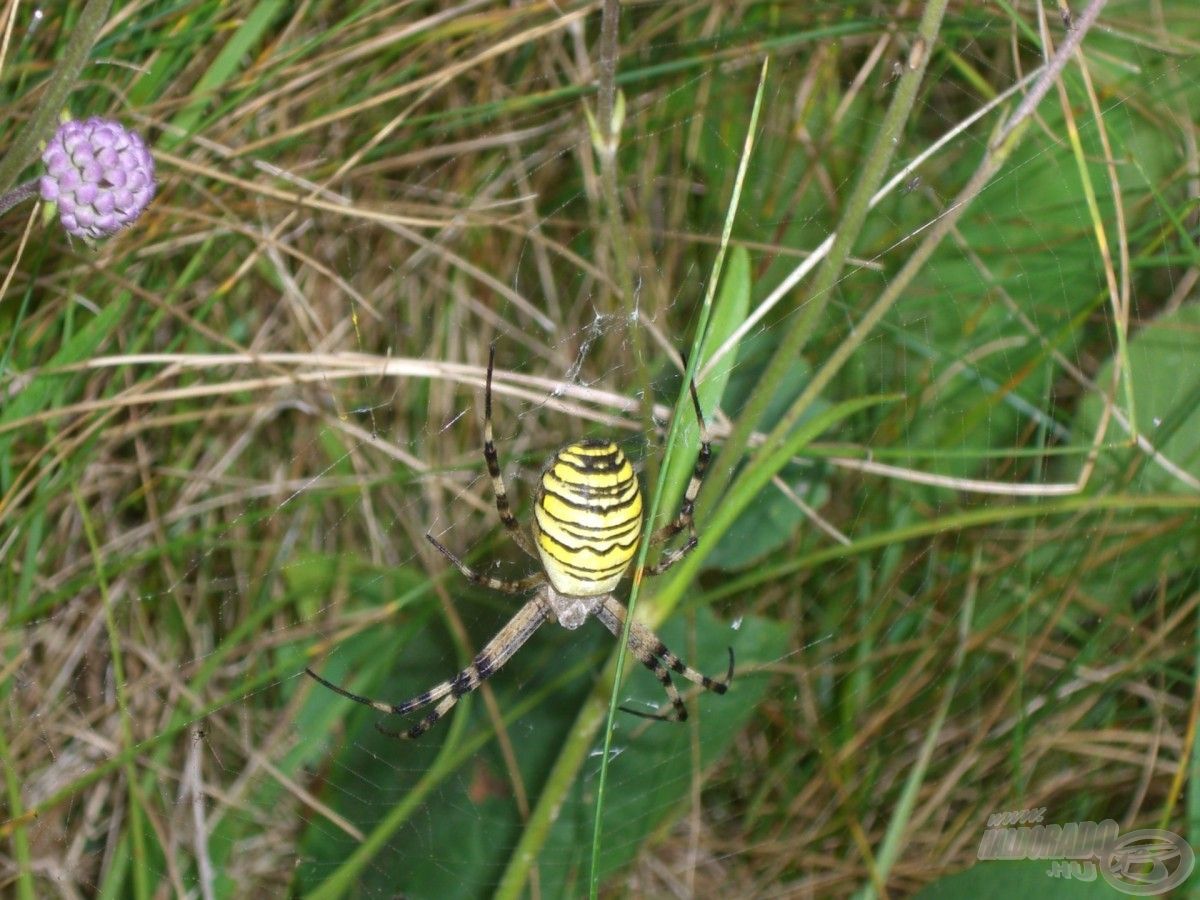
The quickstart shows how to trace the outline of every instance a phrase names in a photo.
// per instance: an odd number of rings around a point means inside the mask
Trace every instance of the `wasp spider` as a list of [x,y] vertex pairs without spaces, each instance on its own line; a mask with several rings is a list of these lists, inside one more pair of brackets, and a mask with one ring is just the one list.
[[[540,559],[542,570],[515,582],[486,576],[467,566],[430,534],[425,537],[471,582],[511,594],[535,593],[466,668],[453,677],[404,702],[393,704],[358,696],[306,669],[307,674],[336,693],[383,713],[404,716],[432,706],[425,716],[405,731],[384,733],[409,740],[420,736],[446,715],[461,697],[479,687],[517,652],[547,619],[573,631],[593,615],[620,640],[628,611],[612,594],[631,562],[643,530],[643,505],[638,482],[630,463],[615,442],[586,439],[572,443],[557,451],[542,471],[536,495],[531,542],[511,512],[493,438],[492,407],[493,349],[489,357],[485,392],[484,455],[500,520],[515,542],[529,555]],[[729,667],[724,679],[712,679],[685,664],[648,628],[633,620],[629,634],[629,649],[660,681],[672,705],[665,713],[649,714],[623,707],[624,711],[649,718],[682,721],[688,717],[686,707],[670,676],[669,669],[709,691],[724,694],[733,678],[734,652],[729,648]],[[689,540],[646,571],[659,575],[677,562],[697,544],[693,507],[711,454],[695,387],[690,391],[703,436],[696,464],[677,517],[650,537],[656,545],[688,529]]]

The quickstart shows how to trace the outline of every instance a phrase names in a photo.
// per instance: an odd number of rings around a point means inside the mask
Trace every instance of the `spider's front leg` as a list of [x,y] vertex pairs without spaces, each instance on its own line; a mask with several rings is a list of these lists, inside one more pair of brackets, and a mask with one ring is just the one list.
[[529,539],[512,513],[504,481],[494,440],[492,412],[492,388],[495,352],[494,344],[490,347],[485,390],[484,441],[483,451],[486,465],[493,487],[494,497],[498,515],[504,527],[514,541],[529,556],[536,558],[536,554]]
[[663,543],[686,529],[690,532],[688,541],[678,549],[665,553],[658,563],[647,568],[647,574],[657,575],[666,571],[688,554],[697,545],[698,539],[694,518],[695,501],[702,486],[711,456],[711,446],[694,382],[689,388],[700,430],[701,442],[694,469],[678,513],[675,519],[652,534],[650,540],[652,546]]
[[425,533],[426,539],[470,581],[481,586],[511,594],[522,594],[546,582],[545,574],[539,572],[515,581],[500,579],[481,574],[463,562],[429,533]]

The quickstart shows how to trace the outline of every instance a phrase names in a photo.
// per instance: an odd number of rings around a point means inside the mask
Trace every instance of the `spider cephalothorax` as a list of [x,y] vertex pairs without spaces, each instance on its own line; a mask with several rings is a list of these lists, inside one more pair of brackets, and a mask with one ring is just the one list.
[[[430,534],[426,538],[472,582],[511,594],[535,593],[476,656],[471,665],[452,678],[403,703],[391,704],[356,695],[305,669],[310,676],[341,695],[387,714],[406,715],[432,705],[433,709],[405,732],[385,732],[403,738],[418,738],[449,711],[461,696],[474,690],[503,665],[547,619],[573,631],[594,615],[619,639],[623,633],[628,612],[612,593],[629,567],[643,532],[643,504],[636,474],[620,448],[610,441],[582,440],[563,447],[549,459],[539,478],[530,540],[511,512],[492,431],[492,401],[493,350],[489,357],[485,390],[484,455],[493,486],[498,514],[507,531],[525,552],[541,560],[542,570],[515,582],[480,574],[462,562]],[[729,669],[724,679],[712,679],[686,665],[649,629],[633,620],[629,633],[629,649],[661,682],[672,704],[668,713],[649,717],[681,721],[687,718],[686,708],[670,677],[669,669],[706,689],[724,694],[733,676],[733,650],[729,651]],[[688,529],[689,540],[646,571],[653,575],[665,571],[696,545],[693,507],[711,454],[708,439],[703,436],[695,467],[677,518],[650,537],[656,545]],[[703,415],[693,386],[690,394],[703,432]]]

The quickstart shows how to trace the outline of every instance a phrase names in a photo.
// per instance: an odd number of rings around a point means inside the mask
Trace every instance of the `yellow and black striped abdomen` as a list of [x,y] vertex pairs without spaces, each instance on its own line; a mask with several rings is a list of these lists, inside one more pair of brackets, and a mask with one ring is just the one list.
[[604,441],[585,440],[563,447],[551,459],[542,473],[535,504],[533,532],[537,549],[554,590],[568,596],[599,596],[613,591],[633,557],[642,531],[643,509],[639,485],[631,464],[616,444]]

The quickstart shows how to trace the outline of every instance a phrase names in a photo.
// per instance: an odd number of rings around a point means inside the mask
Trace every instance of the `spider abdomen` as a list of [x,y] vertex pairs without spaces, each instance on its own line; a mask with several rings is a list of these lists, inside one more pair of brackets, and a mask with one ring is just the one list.
[[639,485],[631,464],[616,444],[606,441],[585,440],[563,447],[550,460],[542,473],[535,502],[533,532],[538,552],[554,590],[565,595],[583,597],[599,596],[612,592],[631,562],[641,535],[643,510]]

